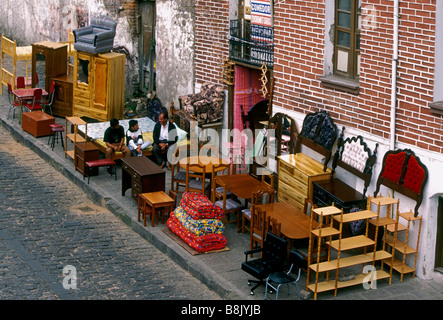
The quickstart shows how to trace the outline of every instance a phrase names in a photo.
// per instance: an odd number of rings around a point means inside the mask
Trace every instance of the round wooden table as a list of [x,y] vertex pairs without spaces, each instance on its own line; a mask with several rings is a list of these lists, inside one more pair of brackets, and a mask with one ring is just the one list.
[[211,173],[215,164],[214,172],[216,173],[224,170],[228,168],[230,164],[228,161],[222,158],[210,156],[190,156],[185,158],[180,159],[179,162],[180,167],[186,170],[186,164],[189,163],[189,170],[198,173],[203,172],[199,166],[193,166],[193,164],[197,164],[201,166],[204,165],[205,167],[205,173]]

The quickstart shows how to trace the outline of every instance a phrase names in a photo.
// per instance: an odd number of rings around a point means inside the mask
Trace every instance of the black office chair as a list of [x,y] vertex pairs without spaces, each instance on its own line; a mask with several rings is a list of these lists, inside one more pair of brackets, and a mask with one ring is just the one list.
[[[276,291],[276,300],[278,300],[278,296],[279,290],[281,285],[287,284],[288,288],[288,296],[290,293],[289,288],[289,284],[293,284],[297,288],[298,298],[300,301],[300,293],[298,285],[298,282],[300,278],[301,272],[302,267],[304,263],[304,259],[302,255],[296,251],[290,251],[289,256],[289,260],[291,264],[290,268],[289,268],[288,272],[278,271],[270,274],[266,281],[265,300],[267,299],[268,287],[270,287]],[[291,275],[291,273],[294,270],[298,274],[296,278]]]
[[[287,241],[276,236],[270,233],[268,233],[262,247],[246,251],[244,253],[246,257],[244,262],[242,263],[241,268],[244,271],[255,277],[258,280],[248,280],[249,287],[253,283],[257,283],[251,290],[251,296],[253,292],[258,286],[266,284],[266,279],[269,275],[269,274],[283,270],[286,258],[287,248]],[[258,259],[248,260],[248,255],[261,252],[262,252],[262,257]]]

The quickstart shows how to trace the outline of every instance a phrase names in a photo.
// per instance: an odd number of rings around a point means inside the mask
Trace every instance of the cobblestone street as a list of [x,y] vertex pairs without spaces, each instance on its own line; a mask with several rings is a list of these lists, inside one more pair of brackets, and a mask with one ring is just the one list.
[[[16,142],[7,131],[0,127],[0,201],[0,299],[193,299],[218,299],[220,298],[188,273],[176,265],[172,260],[130,229],[108,210],[93,204],[82,190],[39,157],[31,150]],[[77,273],[77,289],[64,289],[63,282],[67,278],[62,269],[67,266],[73,266]]]

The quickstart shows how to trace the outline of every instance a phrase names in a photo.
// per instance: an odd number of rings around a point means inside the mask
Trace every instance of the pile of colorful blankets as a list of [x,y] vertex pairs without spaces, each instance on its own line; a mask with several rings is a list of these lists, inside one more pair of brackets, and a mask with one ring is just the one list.
[[215,250],[223,249],[226,245],[227,239],[223,234],[224,230],[224,225],[221,220],[223,215],[223,211],[220,207],[216,206],[203,194],[196,192],[184,192],[179,206],[171,213],[166,225],[178,236],[199,253]]

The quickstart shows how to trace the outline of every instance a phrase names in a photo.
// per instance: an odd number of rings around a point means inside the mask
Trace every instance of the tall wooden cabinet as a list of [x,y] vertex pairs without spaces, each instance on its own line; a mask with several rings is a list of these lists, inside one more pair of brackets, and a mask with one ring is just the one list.
[[73,95],[73,116],[81,117],[83,116],[88,117],[102,121],[107,121],[112,118],[123,119],[124,97],[125,65],[125,55],[111,52],[100,54],[94,54],[78,51],[75,54],[74,64]]

